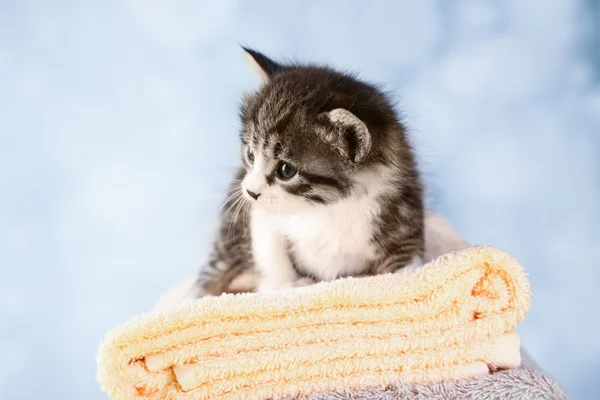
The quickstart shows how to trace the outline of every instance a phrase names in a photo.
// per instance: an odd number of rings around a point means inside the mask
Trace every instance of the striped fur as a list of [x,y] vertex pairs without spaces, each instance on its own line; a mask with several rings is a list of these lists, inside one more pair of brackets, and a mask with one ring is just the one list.
[[416,167],[413,151],[407,140],[404,128],[387,97],[377,88],[350,75],[326,67],[310,65],[281,65],[254,51],[246,50],[264,74],[265,82],[257,91],[245,97],[240,111],[241,125],[242,163],[229,190],[216,241],[208,263],[201,271],[198,282],[199,295],[251,290],[270,291],[315,281],[335,279],[342,276],[379,274],[420,265],[424,250],[422,183]]

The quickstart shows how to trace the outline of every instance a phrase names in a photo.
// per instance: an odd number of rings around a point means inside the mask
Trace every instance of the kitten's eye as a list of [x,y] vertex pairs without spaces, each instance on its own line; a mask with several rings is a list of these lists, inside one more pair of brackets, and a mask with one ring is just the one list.
[[248,161],[252,164],[254,162],[255,158],[251,148],[249,146],[247,149],[247,157]]
[[294,177],[297,173],[297,168],[292,165],[288,163],[282,162],[279,166],[277,171],[278,177],[284,180],[288,180]]

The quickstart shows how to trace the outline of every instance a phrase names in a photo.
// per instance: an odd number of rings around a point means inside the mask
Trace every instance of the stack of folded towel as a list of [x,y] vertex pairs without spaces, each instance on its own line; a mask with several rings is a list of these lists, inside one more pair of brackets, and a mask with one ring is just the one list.
[[[491,372],[519,367],[521,360],[519,337],[514,329],[527,313],[530,302],[530,287],[524,271],[518,262],[505,252],[488,246],[478,246],[442,256],[418,270],[409,273],[345,279],[267,294],[242,294],[200,299],[136,318],[108,333],[98,354],[98,380],[113,399],[276,399],[301,397],[319,399],[365,398],[387,399],[408,387],[416,396],[416,388],[438,388],[449,393],[464,383],[485,382]],[[499,386],[487,385],[496,393]]]

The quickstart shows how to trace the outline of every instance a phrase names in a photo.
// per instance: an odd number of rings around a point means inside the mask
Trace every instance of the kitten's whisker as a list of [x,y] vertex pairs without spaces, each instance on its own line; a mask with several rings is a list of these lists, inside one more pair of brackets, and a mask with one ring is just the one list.
[[228,218],[228,238],[230,235],[230,233],[233,225],[237,222],[234,216],[236,211],[240,205],[242,201],[242,197],[239,197],[232,205],[229,210],[230,210]]
[[226,206],[232,201],[238,197],[243,195],[241,191],[237,190],[229,196],[224,202],[220,209],[221,211]]
[[234,211],[233,217],[231,218],[228,230],[228,238],[231,239],[231,228],[234,227],[239,226],[238,219],[239,214],[241,209],[245,206],[245,198],[242,196],[236,203],[236,207]]
[[228,217],[235,203],[231,204],[230,204],[228,208],[224,211],[219,219],[219,221],[218,223],[220,227],[225,221]]
[[241,192],[236,190],[227,197],[223,203],[224,204],[220,207],[222,208],[229,204],[235,199],[242,194]]
[[221,225],[230,215],[230,214],[241,200],[242,200],[243,196],[241,196],[231,203],[225,212],[224,212],[219,221],[219,225]]
[[[246,202],[246,205],[244,209],[244,213],[243,218],[247,218],[248,216],[248,212],[249,212],[251,207],[251,203],[250,202]],[[244,231],[242,238],[245,238],[248,233],[250,230],[250,223],[247,223],[245,228]]]

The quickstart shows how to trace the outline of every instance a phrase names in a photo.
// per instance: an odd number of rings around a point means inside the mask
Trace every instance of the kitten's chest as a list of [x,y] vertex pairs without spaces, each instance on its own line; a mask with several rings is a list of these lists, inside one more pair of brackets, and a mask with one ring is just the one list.
[[369,199],[362,200],[350,200],[316,211],[282,219],[279,228],[288,241],[293,258],[300,269],[313,275],[322,280],[332,280],[340,276],[353,275],[361,273],[369,266],[370,262],[380,256],[377,246],[373,243],[373,236],[375,219],[379,212],[379,207],[377,203]]

